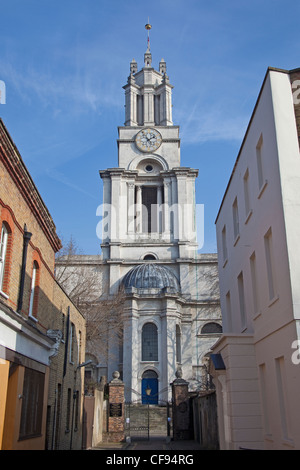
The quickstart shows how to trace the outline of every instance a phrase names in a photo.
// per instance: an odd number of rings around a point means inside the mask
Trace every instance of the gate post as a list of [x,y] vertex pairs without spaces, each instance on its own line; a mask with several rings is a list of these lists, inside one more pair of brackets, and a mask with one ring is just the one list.
[[180,368],[176,372],[176,378],[171,385],[172,387],[173,415],[173,440],[189,440],[191,435],[190,411],[190,407],[188,391],[188,382],[182,378],[182,372]]
[[124,387],[124,383],[119,379],[120,373],[116,370],[113,374],[113,379],[108,385],[109,390],[108,409],[108,432],[106,438],[108,441],[115,442],[122,442],[125,438],[125,414]]

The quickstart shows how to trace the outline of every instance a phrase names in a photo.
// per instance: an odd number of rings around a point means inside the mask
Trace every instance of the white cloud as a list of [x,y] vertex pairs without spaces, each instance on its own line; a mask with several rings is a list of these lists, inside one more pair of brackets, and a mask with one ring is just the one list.
[[213,102],[209,108],[203,108],[198,102],[190,111],[186,110],[179,111],[179,122],[181,122],[181,137],[183,142],[193,144],[202,143],[210,141],[241,141],[245,133],[247,122],[249,117],[242,114],[238,111],[231,108],[224,103],[220,105],[220,103],[216,104]]
[[66,176],[66,175],[53,168],[47,170],[47,175],[51,178],[60,183],[74,190],[94,199],[96,199],[95,195],[84,190],[83,188],[76,185],[69,180]]

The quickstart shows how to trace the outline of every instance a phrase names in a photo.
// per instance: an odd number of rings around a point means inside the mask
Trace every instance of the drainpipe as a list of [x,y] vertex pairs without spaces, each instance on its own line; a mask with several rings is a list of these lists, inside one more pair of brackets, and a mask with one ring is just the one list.
[[24,286],[25,282],[26,267],[27,253],[28,245],[32,235],[33,234],[29,232],[28,233],[26,224],[24,225],[23,244],[23,252],[22,259],[21,274],[20,279],[19,292],[17,308],[17,312],[20,313],[22,309],[23,301]]

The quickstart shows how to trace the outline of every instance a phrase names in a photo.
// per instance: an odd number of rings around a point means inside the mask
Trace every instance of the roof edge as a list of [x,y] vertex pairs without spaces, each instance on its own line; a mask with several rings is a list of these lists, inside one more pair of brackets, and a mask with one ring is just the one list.
[[215,224],[217,223],[222,207],[230,185],[232,179],[235,172],[236,167],[240,157],[251,126],[253,120],[264,88],[267,78],[271,72],[275,72],[289,74],[294,73],[298,71],[300,72],[300,68],[298,68],[291,70],[277,68],[269,66],[265,74],[256,102],[249,121],[246,131],[244,136],[236,159],[233,168],[227,185],[215,220]]

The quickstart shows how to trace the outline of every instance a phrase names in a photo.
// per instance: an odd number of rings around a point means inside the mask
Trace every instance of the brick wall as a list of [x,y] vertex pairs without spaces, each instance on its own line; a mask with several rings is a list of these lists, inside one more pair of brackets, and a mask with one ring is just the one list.
[[[54,274],[55,254],[61,246],[53,221],[18,152],[1,119],[0,120],[0,229],[4,223],[8,231],[8,239],[3,287],[0,293],[0,301],[16,312],[18,304],[23,248],[23,239],[25,228],[32,234],[28,246],[24,285],[23,303],[19,314],[43,335],[51,335],[57,342],[57,347],[50,362],[49,392],[48,401],[45,405],[48,411],[47,438],[47,448],[70,449],[81,448],[82,414],[84,387],[84,368],[77,368],[85,359],[86,324],[83,316],[56,281]],[[34,265],[37,269],[32,316],[29,313],[31,284]],[[52,426],[56,416],[56,425]]]
[[124,390],[124,384],[119,378],[119,373],[115,373],[116,377],[108,384],[109,388],[108,411],[107,432],[103,434],[103,441],[110,442],[120,442],[124,440],[125,436],[125,412],[124,405],[125,407]]

